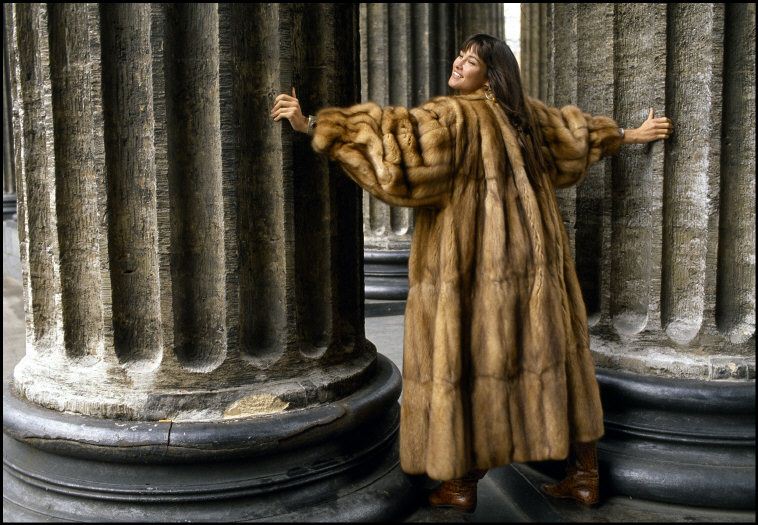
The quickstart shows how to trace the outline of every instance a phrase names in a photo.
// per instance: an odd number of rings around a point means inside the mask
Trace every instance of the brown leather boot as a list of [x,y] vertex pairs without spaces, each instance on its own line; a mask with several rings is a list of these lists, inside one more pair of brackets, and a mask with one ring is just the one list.
[[567,469],[567,477],[558,483],[554,484],[543,484],[541,488],[548,495],[552,497],[573,499],[582,504],[588,506],[597,504],[599,500],[599,479],[596,441],[585,443],[572,443],[573,462],[569,458],[569,465]]
[[439,487],[430,494],[428,500],[430,505],[436,507],[450,507],[469,513],[474,512],[477,504],[477,486],[478,480],[485,476],[487,471],[475,469],[462,478],[442,482]]

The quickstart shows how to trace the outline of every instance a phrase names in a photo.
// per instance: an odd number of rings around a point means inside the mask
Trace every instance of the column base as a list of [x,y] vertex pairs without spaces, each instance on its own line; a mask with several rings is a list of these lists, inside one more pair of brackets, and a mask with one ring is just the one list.
[[[596,373],[600,389],[604,413],[605,433],[598,445],[602,497],[621,495],[643,500],[690,506],[738,510],[755,509],[755,383],[702,381],[640,375],[599,368]],[[538,462],[529,465],[556,479],[564,478],[565,462]]]
[[285,413],[242,420],[199,423],[144,422],[95,419],[47,410],[17,398],[7,385],[4,392],[3,479],[5,521],[390,521],[408,513],[419,502],[416,486],[399,470],[397,449],[400,373],[390,361],[379,354],[375,377],[363,388],[340,401]]
[[364,250],[365,299],[400,300],[406,301],[409,287],[408,280],[408,268],[409,250]]
[[12,219],[17,213],[17,201],[16,194],[15,193],[11,194],[3,194],[3,220]]

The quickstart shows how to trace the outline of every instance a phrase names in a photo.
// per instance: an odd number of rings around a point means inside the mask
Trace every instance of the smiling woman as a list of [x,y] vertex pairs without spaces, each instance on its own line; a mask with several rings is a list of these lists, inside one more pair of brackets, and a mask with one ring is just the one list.
[[381,106],[371,102],[344,108],[327,108],[310,117],[303,116],[295,93],[278,95],[270,114],[275,122],[287,118],[294,129],[312,135],[311,147],[340,163],[346,175],[379,200],[394,206],[415,207],[416,215],[409,261],[409,288],[405,316],[400,442],[401,467],[407,474],[424,474],[443,482],[429,497],[430,504],[472,511],[476,506],[476,483],[488,469],[511,463],[566,458],[570,445],[581,462],[564,483],[547,489],[550,494],[594,505],[599,499],[595,442],[604,432],[598,386],[590,353],[586,311],[554,189],[580,183],[589,166],[633,139],[642,143],[669,136],[671,125],[669,120],[649,118],[641,128],[624,133],[613,119],[585,114],[575,106],[551,108],[524,94],[518,64],[507,43],[486,34],[475,34],[464,41],[453,63],[448,83],[457,95],[433,98],[419,107]]

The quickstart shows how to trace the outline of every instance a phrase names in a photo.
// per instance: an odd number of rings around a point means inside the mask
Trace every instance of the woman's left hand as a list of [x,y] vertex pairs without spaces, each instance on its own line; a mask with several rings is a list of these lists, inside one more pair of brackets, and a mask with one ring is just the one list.
[[673,130],[673,123],[669,118],[665,117],[654,118],[654,108],[651,108],[647,120],[638,128],[625,131],[623,143],[635,143],[640,144],[669,138]]

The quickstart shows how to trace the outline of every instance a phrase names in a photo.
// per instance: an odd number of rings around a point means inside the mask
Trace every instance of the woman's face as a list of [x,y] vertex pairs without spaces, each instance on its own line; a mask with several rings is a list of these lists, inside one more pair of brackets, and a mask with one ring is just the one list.
[[477,55],[473,47],[467,50],[459,52],[459,56],[454,60],[452,72],[448,82],[449,87],[460,92],[463,95],[471,93],[484,86],[487,79],[487,69],[486,65]]

